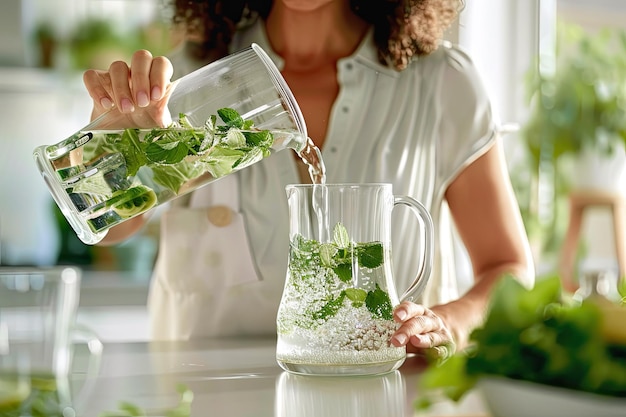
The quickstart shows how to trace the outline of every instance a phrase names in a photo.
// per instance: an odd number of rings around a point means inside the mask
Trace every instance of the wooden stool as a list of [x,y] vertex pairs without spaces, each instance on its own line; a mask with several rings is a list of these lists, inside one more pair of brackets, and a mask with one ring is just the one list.
[[576,255],[582,221],[585,209],[592,207],[609,207],[611,211],[615,242],[615,247],[620,281],[626,279],[626,198],[622,194],[603,191],[582,190],[571,193],[569,197],[570,207],[570,216],[568,228],[565,237],[562,250],[560,264],[560,270],[563,287],[567,290],[573,292],[579,287],[574,278]]

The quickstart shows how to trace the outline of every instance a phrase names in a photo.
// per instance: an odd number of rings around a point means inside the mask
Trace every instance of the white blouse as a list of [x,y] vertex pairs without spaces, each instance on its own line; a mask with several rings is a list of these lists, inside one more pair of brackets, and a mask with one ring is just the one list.
[[[370,31],[354,54],[338,61],[339,95],[334,105],[322,153],[328,183],[350,183],[383,182],[392,184],[394,194],[411,196],[419,201],[430,211],[435,227],[435,260],[429,283],[418,301],[430,306],[459,297],[459,292],[471,279],[471,269],[458,273],[459,257],[467,260],[461,247],[455,239],[454,229],[444,198],[446,188],[462,170],[487,151],[497,138],[497,124],[492,113],[491,104],[476,68],[469,57],[458,47],[445,42],[431,55],[417,59],[406,70],[399,72],[379,64]],[[220,315],[231,319],[225,326],[232,326],[234,318],[242,307],[249,322],[242,331],[252,333],[275,332],[275,319],[285,281],[289,246],[289,227],[285,185],[299,182],[298,170],[291,151],[281,151],[235,174],[239,177],[239,200],[258,281],[233,287],[229,294],[230,302],[220,304],[233,311]],[[409,210],[394,209],[392,225],[392,244],[393,270],[399,296],[411,284],[418,270],[419,225]],[[242,49],[254,42],[260,45],[281,69],[283,61],[272,49],[259,22],[236,36],[232,50]],[[178,63],[173,56],[174,65],[179,74],[194,69]],[[212,193],[211,184],[194,193]]]

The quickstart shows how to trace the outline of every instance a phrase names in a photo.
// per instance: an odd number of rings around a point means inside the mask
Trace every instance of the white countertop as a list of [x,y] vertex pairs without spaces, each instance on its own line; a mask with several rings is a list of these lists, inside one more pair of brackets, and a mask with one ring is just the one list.
[[[116,410],[119,401],[127,401],[147,409],[170,408],[178,404],[177,384],[184,384],[194,392],[192,417],[230,416],[271,417],[351,417],[458,416],[487,417],[478,395],[470,395],[459,404],[445,403],[435,406],[427,414],[416,414],[413,405],[417,392],[416,383],[419,377],[419,366],[415,359],[408,359],[399,371],[381,376],[363,377],[306,377],[285,373],[275,362],[275,339],[247,339],[243,340],[210,340],[190,342],[114,343],[104,345],[100,374],[84,399],[86,405],[78,407],[79,417],[96,417],[104,410]],[[78,346],[73,385],[77,388],[86,367],[86,350]]]

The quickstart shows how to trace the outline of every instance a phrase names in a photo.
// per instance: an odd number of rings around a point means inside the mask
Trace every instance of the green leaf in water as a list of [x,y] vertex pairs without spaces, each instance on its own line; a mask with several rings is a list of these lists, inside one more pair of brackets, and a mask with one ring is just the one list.
[[117,148],[122,154],[126,162],[127,174],[129,176],[135,176],[141,166],[146,165],[148,161],[142,149],[142,145],[139,139],[138,129],[126,129],[122,134],[119,143],[117,144]]
[[335,265],[334,259],[333,259],[338,249],[332,244],[325,243],[320,245],[319,252],[320,258],[323,266],[331,268]]
[[204,159],[203,161],[206,165],[208,171],[213,177],[218,178],[229,174],[233,171],[233,167],[237,161],[238,161],[244,156],[245,152],[237,149],[232,149],[223,145],[216,145],[211,151],[208,158]]
[[244,126],[244,120],[237,111],[231,108],[222,108],[217,111],[219,116],[227,126],[242,129]]
[[313,320],[327,320],[332,317],[336,315],[338,311],[342,306],[346,297],[346,292],[342,291],[338,297],[329,301],[319,310],[313,313]]
[[345,290],[347,298],[352,301],[353,307],[357,308],[363,305],[365,301],[368,293],[364,290],[359,288],[349,288]]
[[151,162],[167,164],[174,164],[183,160],[189,153],[189,148],[186,143],[177,138],[162,138],[158,140],[150,143],[146,147],[145,152],[147,157]]
[[366,306],[371,313],[376,316],[383,319],[388,320],[393,320],[392,312],[393,308],[388,294],[380,288],[378,284],[376,284],[376,289],[368,292],[365,301]]
[[273,135],[268,131],[243,131],[246,141],[247,145],[250,146],[271,147],[273,143]]
[[350,282],[352,279],[352,265],[348,263],[342,263],[333,268],[333,270],[338,277],[342,282]]
[[333,237],[334,241],[338,248],[348,248],[350,244],[349,236],[346,227],[341,223],[337,223],[334,228],[333,233]]
[[380,266],[383,262],[383,247],[381,243],[377,242],[373,242],[371,243],[363,244],[358,246],[357,254],[359,263],[362,267],[369,268],[375,268]]
[[239,148],[244,147],[247,145],[245,137],[241,130],[233,128],[228,131],[226,135],[221,142],[232,148]]

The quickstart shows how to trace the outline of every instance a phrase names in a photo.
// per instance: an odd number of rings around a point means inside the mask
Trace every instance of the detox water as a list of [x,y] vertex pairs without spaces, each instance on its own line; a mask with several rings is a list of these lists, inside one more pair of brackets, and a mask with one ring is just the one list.
[[382,242],[350,242],[346,228],[339,222],[332,230],[332,240],[326,243],[296,235],[291,241],[287,277],[277,321],[278,333],[277,360],[284,369],[300,373],[324,374],[381,373],[397,368],[405,359],[405,349],[392,346],[389,341],[398,327],[392,316],[393,308],[397,301],[391,299],[386,284],[388,273],[389,246]]
[[62,209],[68,207],[79,215],[68,219],[74,228],[80,230],[87,229],[93,234],[98,234],[130,218],[224,176],[243,169],[280,150],[290,148],[299,153],[308,166],[313,181],[324,181],[324,170],[319,150],[296,130],[257,130],[250,121],[242,119],[233,109],[221,109],[202,126],[191,126],[183,114],[173,125],[166,128],[132,129],[80,132],[67,140],[56,145],[40,147],[34,152],[41,171],[57,178],[47,181],[61,186],[53,188],[53,194]]

